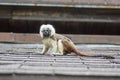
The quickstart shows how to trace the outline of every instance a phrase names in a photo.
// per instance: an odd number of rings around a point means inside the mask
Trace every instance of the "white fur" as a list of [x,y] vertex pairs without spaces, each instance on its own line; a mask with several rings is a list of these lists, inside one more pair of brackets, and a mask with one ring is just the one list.
[[43,33],[42,32],[43,28],[47,25],[43,24],[40,26],[40,30],[39,33],[41,37],[42,39],[43,37]]
[[47,24],[47,28],[50,28],[51,30],[51,36],[55,34],[56,33],[54,28],[53,25],[49,24]]
[[43,43],[44,45],[42,53],[46,53],[55,54],[57,53],[57,42],[56,41],[49,38],[44,40],[43,39]]
[[58,40],[58,48],[59,54],[63,55],[63,49],[64,51],[63,47],[62,40]]
[[51,31],[51,36],[55,34],[56,33],[54,28],[53,25],[49,24],[42,24],[40,27],[40,35],[42,39],[43,37],[43,35],[42,30],[45,29],[49,28]]

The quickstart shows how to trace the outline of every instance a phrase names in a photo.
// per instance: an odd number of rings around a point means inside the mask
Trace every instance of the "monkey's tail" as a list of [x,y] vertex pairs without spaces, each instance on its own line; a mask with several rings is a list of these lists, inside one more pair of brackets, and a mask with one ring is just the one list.
[[80,56],[93,57],[102,57],[106,59],[115,59],[115,57],[107,55],[94,55],[90,54],[82,53],[78,50],[73,51],[78,55]]
[[115,59],[115,57],[108,55],[93,55],[90,57],[102,57],[106,59]]
[[75,53],[80,56],[92,56],[92,55],[84,53],[81,53],[80,51],[76,49],[77,50],[74,50]]

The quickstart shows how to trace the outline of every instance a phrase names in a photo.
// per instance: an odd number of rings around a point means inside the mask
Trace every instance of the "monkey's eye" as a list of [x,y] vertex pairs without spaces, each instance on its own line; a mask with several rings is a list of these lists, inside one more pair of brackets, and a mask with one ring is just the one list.
[[49,28],[47,28],[46,31],[49,31]]
[[48,29],[45,31],[50,32],[52,31]]

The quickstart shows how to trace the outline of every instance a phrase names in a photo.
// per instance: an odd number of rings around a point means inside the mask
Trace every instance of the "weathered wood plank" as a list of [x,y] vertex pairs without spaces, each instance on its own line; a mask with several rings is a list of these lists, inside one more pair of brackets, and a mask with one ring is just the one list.
[[[9,53],[8,52],[2,53],[0,53],[0,74],[5,74],[3,75],[10,74],[14,74],[14,76],[23,75],[32,75],[33,77],[33,73],[35,76],[36,74],[40,76],[43,75],[60,75],[67,76],[65,75],[74,76],[84,76],[88,77],[89,76],[93,77],[98,76],[106,77],[110,76],[115,77],[120,77],[120,57],[116,55],[120,55],[119,54],[118,52],[120,48],[117,47],[120,47],[119,45],[90,45],[92,44],[86,45],[77,45],[78,48],[82,48],[84,50],[82,51],[89,51],[94,52],[97,54],[102,52],[106,54],[108,54],[105,52],[110,50],[113,52],[111,53],[116,53],[115,59],[105,59],[101,57],[97,58],[93,57],[85,57],[77,56],[74,54],[63,56],[54,56],[42,55],[39,53],[34,53],[34,51],[27,53],[27,48],[28,50],[33,49],[35,49],[36,45],[38,48],[38,44],[2,44],[4,43],[0,44],[1,48],[0,52],[3,48],[4,50],[8,48],[9,48]],[[18,48],[21,49],[21,48],[26,50],[26,52],[25,53],[19,52],[20,53],[14,52],[14,48],[15,49],[17,50]],[[39,45],[40,48],[43,46]],[[12,52],[11,54],[10,52],[11,50]],[[83,48],[81,47],[85,47]]]
[[64,0],[66,1],[62,0],[33,0],[35,1],[31,0],[11,0],[13,1],[5,0],[0,0],[0,5],[11,5],[16,6],[14,5],[19,6],[45,6],[60,7],[75,7],[82,8],[80,7],[84,8],[82,7],[87,8],[119,8],[119,6],[120,2],[117,0],[93,0],[95,1],[87,0]]
[[[62,34],[72,39],[74,43],[99,43],[114,44],[120,44],[120,36],[114,36],[110,35],[112,36],[108,35],[110,36],[104,35],[81,35],[67,34]],[[0,33],[0,42],[6,42],[21,43],[41,43],[41,39],[39,34],[29,34],[25,33],[27,34],[23,33]]]

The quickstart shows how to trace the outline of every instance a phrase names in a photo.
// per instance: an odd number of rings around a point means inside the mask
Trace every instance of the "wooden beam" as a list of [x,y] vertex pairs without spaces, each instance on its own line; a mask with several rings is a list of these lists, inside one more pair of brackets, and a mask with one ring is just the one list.
[[95,9],[79,8],[81,9],[75,8],[62,8],[56,9],[58,8],[44,7],[40,7],[42,8],[38,7],[37,8],[35,7],[27,7],[29,6],[25,7],[21,6],[22,7],[5,6],[1,6],[0,9],[0,18],[2,19],[19,20],[27,20],[32,21],[30,20],[34,21],[32,20],[42,21],[40,20],[44,21],[48,20],[49,21],[64,21],[81,22],[102,22],[117,23],[115,22],[119,23],[120,21],[120,10],[118,9]]
[[104,8],[115,9],[119,9],[120,7],[120,2],[117,0],[93,0],[95,1],[91,0],[33,0],[35,1],[31,0],[11,0],[13,1],[7,0],[0,0],[0,5],[9,6],[38,6],[53,7],[67,7],[82,8]]
[[[106,35],[82,35],[68,34],[62,34],[72,39],[74,43],[82,43],[82,44],[86,43],[97,44],[95,43],[104,44],[120,44],[120,36],[114,36],[108,35],[110,36]],[[25,33],[27,34],[23,33],[0,33],[0,42],[6,42],[21,43],[41,43],[41,39],[39,35],[40,34],[31,34]]]

